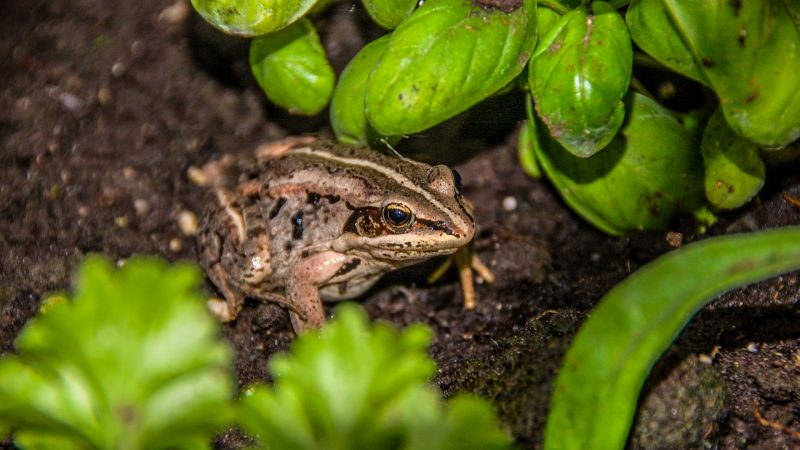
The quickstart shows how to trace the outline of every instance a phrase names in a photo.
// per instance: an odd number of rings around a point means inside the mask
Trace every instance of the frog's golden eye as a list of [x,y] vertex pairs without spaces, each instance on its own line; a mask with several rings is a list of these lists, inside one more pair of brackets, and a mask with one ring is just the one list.
[[396,203],[390,203],[383,208],[382,216],[385,222],[392,227],[401,228],[409,226],[414,219],[414,215],[409,208],[402,204]]

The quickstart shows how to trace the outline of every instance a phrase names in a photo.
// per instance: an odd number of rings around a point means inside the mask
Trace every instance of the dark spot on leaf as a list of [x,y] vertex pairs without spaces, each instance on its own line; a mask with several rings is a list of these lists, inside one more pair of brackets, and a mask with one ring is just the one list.
[[219,11],[220,16],[222,16],[228,18],[235,16],[239,16],[239,13],[237,8],[233,6],[229,6],[221,9]]
[[480,7],[485,10],[489,10],[496,9],[502,11],[506,13],[511,13],[523,5],[523,0],[473,0],[473,5]]
[[747,30],[743,28],[739,30],[739,32],[738,41],[741,47],[745,47],[748,34]]
[[704,67],[706,67],[710,68],[715,66],[715,63],[713,59],[706,57],[701,60]]
[[745,100],[747,104],[751,103],[756,100],[757,96],[758,96],[758,92],[752,92],[747,96]]

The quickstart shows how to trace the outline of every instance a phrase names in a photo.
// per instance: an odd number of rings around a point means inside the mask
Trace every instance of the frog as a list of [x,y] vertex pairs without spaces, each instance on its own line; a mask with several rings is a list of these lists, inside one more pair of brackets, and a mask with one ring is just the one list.
[[[314,136],[301,136],[268,143],[256,149],[255,162],[236,177],[218,163],[205,166],[209,197],[201,218],[197,237],[201,266],[225,299],[210,299],[208,308],[223,321],[234,321],[247,298],[277,303],[287,308],[296,333],[321,327],[325,321],[323,301],[330,302],[358,298],[388,272],[436,257],[466,250],[473,240],[476,227],[473,208],[462,194],[460,175],[446,165],[430,165],[363,146],[346,144]],[[477,259],[461,257],[462,265],[477,264]],[[460,270],[464,282],[468,268]]]

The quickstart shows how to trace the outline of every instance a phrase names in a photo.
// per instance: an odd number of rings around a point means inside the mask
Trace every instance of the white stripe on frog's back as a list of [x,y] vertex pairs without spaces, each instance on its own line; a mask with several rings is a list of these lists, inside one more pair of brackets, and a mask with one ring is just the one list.
[[310,156],[333,161],[347,165],[352,166],[370,169],[382,174],[391,179],[400,185],[419,194],[441,211],[445,211],[453,223],[464,229],[469,227],[469,224],[460,219],[451,209],[446,207],[426,190],[421,188],[415,184],[407,177],[401,173],[384,166],[365,159],[348,158],[337,156],[331,153],[319,150],[315,150],[310,147],[291,148],[292,153],[298,153]]

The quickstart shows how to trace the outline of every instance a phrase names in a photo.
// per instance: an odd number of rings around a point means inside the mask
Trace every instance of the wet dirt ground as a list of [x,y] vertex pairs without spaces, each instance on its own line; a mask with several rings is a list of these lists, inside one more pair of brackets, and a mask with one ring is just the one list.
[[[95,0],[0,2],[0,267],[0,353],[14,351],[14,338],[49,291],[69,288],[71,274],[84,254],[98,252],[119,260],[135,254],[159,255],[171,260],[196,260],[195,240],[181,229],[179,221],[202,211],[203,190],[188,181],[187,169],[228,154],[247,156],[259,143],[296,133],[330,133],[325,115],[310,119],[291,117],[268,105],[247,72],[245,41],[222,39],[187,11],[182,1],[101,2]],[[529,179],[520,169],[514,149],[514,128],[521,116],[521,105],[510,97],[499,97],[472,114],[404,144],[407,150],[437,149],[431,156],[457,165],[480,222],[476,248],[497,276],[495,284],[478,286],[479,306],[466,312],[459,303],[460,288],[452,275],[430,287],[424,281],[435,263],[391,274],[362,300],[372,317],[403,325],[419,320],[433,327],[437,335],[431,352],[440,366],[435,382],[447,396],[469,390],[493,401],[505,425],[522,447],[540,448],[553,378],[575,332],[604,293],[639,267],[670,249],[666,233],[635,233],[621,238],[605,236],[584,223],[569,211],[546,182]],[[654,369],[646,387],[630,445],[637,448],[800,448],[800,275],[793,273],[734,291],[702,311]],[[237,351],[236,369],[240,385],[264,378],[268,356],[287,348],[293,337],[286,312],[276,305],[250,303],[236,322],[223,327]],[[800,224],[800,208],[791,199],[800,197],[800,167],[796,164],[768,174],[768,185],[751,205],[723,217],[705,236]],[[325,16],[325,46],[337,70],[374,34],[348,3]],[[241,435],[231,431],[217,437],[217,448],[234,449],[246,444]],[[700,238],[690,226],[676,225],[686,243]]]

